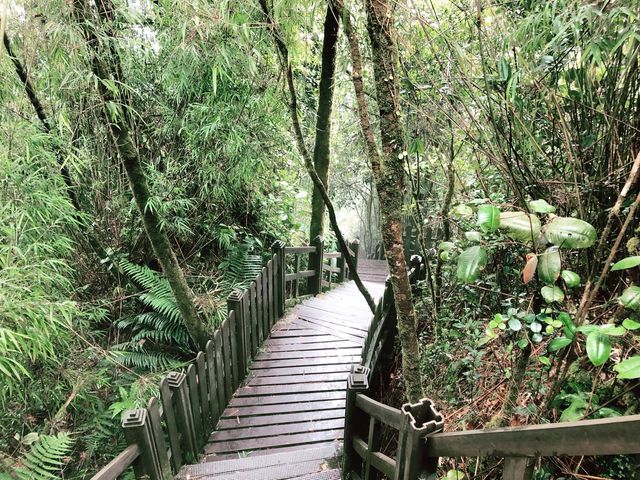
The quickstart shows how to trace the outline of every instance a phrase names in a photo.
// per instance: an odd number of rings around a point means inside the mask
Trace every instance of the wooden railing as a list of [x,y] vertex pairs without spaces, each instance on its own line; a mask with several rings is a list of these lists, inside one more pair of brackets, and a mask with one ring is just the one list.
[[[285,259],[285,270],[285,274],[284,278],[286,299],[295,299],[302,296],[319,294],[325,288],[331,289],[334,283],[339,283],[343,282],[351,277],[348,266],[341,252],[324,252],[324,241],[318,236],[310,246],[296,247],[285,247],[284,251]],[[349,243],[349,252],[357,266],[359,251],[359,242],[356,240]],[[302,270],[302,264],[303,256],[307,256],[306,269]],[[302,280],[306,280],[306,288],[303,288]],[[288,258],[292,255],[293,259]]]
[[[414,404],[405,403],[400,410],[381,403],[367,395],[372,374],[376,370],[380,352],[395,330],[395,311],[389,282],[378,305],[364,346],[361,364],[353,366],[347,381],[344,439],[343,477],[355,480],[372,480],[379,477],[377,472],[392,480],[436,479],[440,458],[478,457],[487,456],[503,458],[503,480],[532,480],[534,460],[539,457],[564,456],[635,454],[640,453],[640,415],[507,428],[442,433],[444,425],[443,417],[436,409],[432,401],[425,398]],[[382,425],[396,432],[397,447],[393,456],[381,452]],[[413,256],[409,274],[412,284],[423,275],[423,266],[420,257]]]
[[[288,283],[304,278],[321,278],[326,269],[330,275],[337,273],[318,263],[313,270],[298,271],[293,274],[286,274],[286,255],[292,254],[296,256],[314,254],[322,261],[323,255],[337,259],[334,253],[323,253],[323,241],[317,240],[314,246],[286,247],[280,240],[273,244],[269,260],[249,287],[242,291],[234,291],[227,299],[228,315],[207,343],[205,352],[198,352],[193,363],[183,372],[171,372],[160,381],[160,402],[154,396],[145,408],[126,411],[122,423],[128,447],[95,475],[91,480],[115,480],[132,466],[137,479],[147,476],[151,480],[170,479],[185,464],[195,462],[208,438],[235,391],[245,379],[250,363],[269,334],[274,323],[284,314]],[[339,280],[347,279],[342,266],[337,274]],[[354,254],[358,255],[356,243]],[[334,283],[328,280],[329,288]]]

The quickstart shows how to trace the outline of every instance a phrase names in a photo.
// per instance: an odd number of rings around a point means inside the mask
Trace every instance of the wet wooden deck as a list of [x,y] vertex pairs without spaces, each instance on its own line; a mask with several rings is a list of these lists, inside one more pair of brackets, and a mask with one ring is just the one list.
[[[185,466],[179,478],[254,478],[247,473],[260,470],[260,480],[298,478],[316,473],[324,475],[307,478],[340,478],[328,474],[336,471],[330,460],[336,454],[343,436],[346,380],[352,364],[360,362],[361,349],[372,317],[371,312],[353,282],[349,282],[326,293],[306,300],[292,308],[274,326],[260,353],[250,367],[250,372],[244,384],[237,390],[210,437],[199,465]],[[382,295],[386,276],[386,262],[366,264],[368,290],[376,299]]]

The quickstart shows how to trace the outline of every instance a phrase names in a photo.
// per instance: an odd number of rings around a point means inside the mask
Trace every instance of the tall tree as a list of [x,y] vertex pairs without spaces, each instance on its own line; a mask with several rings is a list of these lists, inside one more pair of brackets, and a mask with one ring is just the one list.
[[[115,106],[109,113],[104,109],[105,120],[120,161],[124,167],[135,202],[141,215],[146,233],[155,254],[169,283],[185,325],[196,346],[204,350],[208,337],[207,332],[202,321],[199,317],[195,302],[195,296],[188,285],[168,237],[162,226],[161,218],[156,209],[151,207],[150,202],[152,198],[142,160],[131,135],[131,119],[122,106],[124,102],[116,96],[122,75],[115,42],[110,28],[105,26],[114,10],[108,0],[98,0],[97,16],[87,0],[74,0],[73,5],[74,17],[82,32],[92,55],[92,70],[97,79],[99,93],[105,105]],[[99,39],[107,39],[106,47]]]
[[392,6],[390,0],[365,0],[368,33],[371,45],[377,99],[380,121],[380,133],[382,152],[379,153],[368,112],[362,76],[363,66],[356,32],[346,14],[345,28],[349,42],[352,60],[352,77],[366,149],[371,166],[380,204],[382,238],[391,279],[398,320],[398,331],[402,354],[402,369],[406,396],[411,401],[418,401],[423,395],[419,361],[419,347],[416,330],[417,320],[406,265],[402,234],[402,210],[406,189],[404,166],[406,154],[404,134],[399,114],[398,52],[395,35]]

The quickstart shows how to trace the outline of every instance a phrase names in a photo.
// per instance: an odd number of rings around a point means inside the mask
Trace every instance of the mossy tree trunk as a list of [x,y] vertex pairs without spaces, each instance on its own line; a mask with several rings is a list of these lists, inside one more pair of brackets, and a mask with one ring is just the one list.
[[[197,347],[204,350],[208,339],[207,331],[199,317],[195,302],[195,296],[188,285],[166,233],[161,226],[161,218],[151,202],[152,198],[141,158],[130,134],[130,120],[124,111],[120,108],[115,115],[104,110],[105,120],[120,160],[125,169],[133,196],[143,220],[145,230],[154,252],[170,285],[185,326]],[[92,66],[93,72],[99,80],[98,89],[101,97],[105,104],[122,105],[122,100],[114,97],[113,89],[106,88],[106,84],[117,85],[114,79],[121,77],[115,44],[108,31],[98,31],[97,22],[106,21],[103,10],[98,12],[99,17],[93,15],[88,0],[73,0],[74,17],[82,31],[90,51],[93,55]],[[98,38],[109,38],[108,48],[102,48]],[[101,2],[99,6],[104,6],[105,2]]]
[[[324,37],[322,49],[321,74],[320,79],[316,120],[315,141],[313,153],[313,162],[315,170],[327,191],[330,161],[330,152],[331,118],[333,101],[336,54],[341,12],[329,0],[324,23]],[[321,193],[318,188],[314,185],[311,203],[311,213],[309,239],[324,235],[324,221],[325,205]]]
[[377,99],[379,112],[382,152],[378,153],[367,111],[362,79],[362,63],[355,33],[348,21],[346,26],[350,44],[353,64],[353,79],[364,137],[378,195],[382,222],[382,237],[391,280],[398,319],[398,331],[402,354],[402,370],[406,396],[411,401],[418,401],[423,395],[420,368],[419,346],[416,332],[417,322],[406,265],[402,234],[402,210],[406,189],[404,166],[406,153],[404,135],[399,115],[399,85],[397,73],[398,53],[393,25],[393,10],[390,0],[364,0],[367,19],[367,28],[371,45]]

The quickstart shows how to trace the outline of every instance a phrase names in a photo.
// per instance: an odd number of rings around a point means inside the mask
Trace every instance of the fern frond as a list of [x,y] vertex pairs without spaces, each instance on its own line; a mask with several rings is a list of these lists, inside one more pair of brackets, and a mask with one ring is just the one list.
[[116,358],[118,362],[126,366],[148,370],[163,370],[180,363],[180,362],[173,357],[169,355],[161,353],[141,351],[136,352],[119,350],[111,350],[111,354]]
[[16,473],[21,480],[48,480],[61,478],[59,474],[66,462],[65,459],[71,451],[74,442],[68,433],[60,433],[54,436],[46,435],[41,436],[37,442],[31,448],[31,450],[20,459],[21,466],[16,469]]

